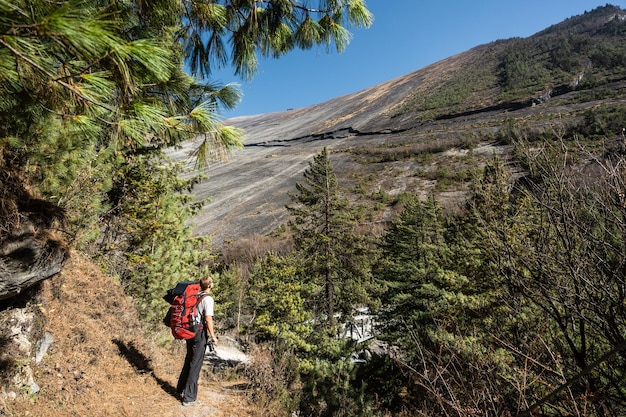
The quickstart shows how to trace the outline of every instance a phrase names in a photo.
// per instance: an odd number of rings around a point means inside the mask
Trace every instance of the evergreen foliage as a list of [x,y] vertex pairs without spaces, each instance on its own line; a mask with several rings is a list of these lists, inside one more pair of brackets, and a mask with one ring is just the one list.
[[[511,127],[501,138],[512,144],[529,175],[512,185],[505,164],[495,156],[472,183],[462,213],[446,214],[433,195],[424,200],[412,195],[399,200],[404,206],[376,249],[358,228],[364,217],[338,184],[327,148],[316,155],[296,187],[289,209],[295,249],[292,254],[259,256],[250,271],[226,270],[219,277],[224,287],[216,294],[222,314],[237,315],[236,325],[264,347],[277,380],[269,390],[291,412],[323,416],[421,415],[528,415],[604,417],[623,414],[626,409],[625,367],[626,297],[625,263],[626,237],[626,178],[623,143],[601,154],[571,146],[579,143]],[[200,83],[181,70],[186,57],[194,74],[206,76],[230,59],[239,75],[250,77],[255,73],[258,54],[277,57],[293,49],[324,45],[344,49],[350,37],[343,25],[368,26],[373,19],[362,0],[299,2],[294,0],[185,2],[0,0],[0,171],[4,194],[37,195],[67,212],[66,233],[76,246],[90,251],[111,274],[117,276],[146,319],[155,322],[166,307],[159,297],[176,282],[199,277],[214,265],[209,238],[193,236],[189,220],[203,205],[193,197],[193,185],[200,179],[166,157],[164,150],[197,138],[196,168],[240,145],[238,131],[220,124],[219,108],[235,106],[240,94],[231,86]],[[489,65],[472,64],[470,72],[442,83],[430,97],[407,103],[421,110],[453,109],[495,85],[502,101],[521,100],[552,87],[583,88],[605,84],[623,72],[625,22],[616,18],[600,30],[599,44],[587,42],[588,29],[576,18],[566,22],[567,33],[548,30],[487,57]],[[378,335],[391,349],[361,367],[352,358],[364,347],[338,337],[341,322],[352,315],[356,307],[377,305],[380,287],[386,289],[377,312]],[[601,139],[621,133],[624,108],[587,110],[580,125],[568,128],[571,139]],[[10,224],[19,222],[16,202],[0,206],[3,233],[10,233]],[[584,72],[580,87],[568,83]]]
[[[506,266],[502,271],[510,288],[518,294],[544,318],[543,338],[551,349],[559,354],[559,366],[581,373],[569,389],[578,398],[591,398],[595,393],[602,392],[607,395],[589,403],[597,416],[614,413],[626,405],[621,381],[623,356],[616,353],[625,348],[622,335],[626,324],[623,295],[624,240],[623,157],[591,158],[587,169],[595,172],[592,178],[585,179],[570,169],[578,159],[570,156],[580,150],[568,148],[562,141],[545,142],[541,154],[525,148],[526,160],[538,181],[533,182],[526,193],[531,204],[519,207],[521,227],[516,230],[516,240],[501,241],[495,250],[511,254]],[[580,405],[574,403],[563,408],[572,409]]]
[[[623,188],[622,157],[592,158],[594,179],[583,180],[572,168],[579,158],[570,158],[568,147],[561,141],[545,141],[541,150],[522,147],[530,173],[528,181],[511,188],[504,165],[496,159],[486,166],[483,175],[474,181],[464,214],[443,219],[428,209],[433,203],[409,200],[403,212],[385,236],[381,261],[374,272],[388,283],[387,305],[378,316],[382,338],[403,350],[394,360],[407,373],[397,381],[405,385],[413,402],[409,405],[389,396],[380,405],[388,409],[405,408],[431,415],[443,415],[453,412],[468,416],[480,409],[486,415],[516,414],[541,410],[544,415],[572,414],[584,408],[588,416],[616,415],[626,407],[621,379],[623,339],[615,336],[624,331],[621,269],[623,265]],[[376,375],[374,368],[365,380]],[[430,265],[435,272],[427,274]]]
[[190,192],[194,181],[182,178],[183,168],[178,164],[164,164],[165,159],[149,155],[136,157],[134,163],[122,167],[115,178],[125,186],[117,188],[124,194],[108,197],[116,203],[103,219],[106,226],[99,242],[100,249],[95,255],[108,272],[119,277],[127,293],[135,299],[142,315],[148,322],[157,323],[168,307],[158,295],[162,295],[177,282],[200,278],[212,263],[210,237],[194,237],[187,221],[201,208],[202,202],[193,202],[194,197]]
[[[368,27],[373,23],[373,16],[367,9],[364,0],[321,1],[305,2],[290,0],[243,1],[222,0],[205,3],[193,1],[183,2],[186,25],[183,29],[186,50],[192,72],[205,76],[211,75],[211,69],[222,67],[230,61],[235,69],[235,73],[245,78],[252,78],[256,73],[259,55],[277,58],[296,48],[309,49],[316,45],[335,46],[337,51],[343,51],[352,37],[345,26]],[[227,42],[232,46],[232,54],[228,53]]]
[[[236,141],[220,142],[233,129],[221,127],[214,116],[218,99],[227,106],[233,106],[238,97],[229,86],[222,90],[211,85],[200,85],[182,71],[180,63],[183,57],[173,29],[177,23],[177,2],[163,2],[148,12],[129,3],[103,4],[93,1],[51,3],[46,1],[28,2],[4,2],[0,3],[2,25],[5,32],[1,42],[0,64],[4,69],[0,97],[4,169],[27,172],[30,183],[37,184],[40,193],[66,210],[70,224],[68,232],[80,243],[94,238],[99,225],[85,221],[97,222],[99,214],[112,204],[106,198],[121,185],[112,181],[119,168],[134,163],[135,155],[156,152],[161,148],[176,145],[199,134],[205,134],[222,147],[237,145]],[[170,16],[167,20],[151,20],[156,8]]]
[[[197,178],[186,174],[180,166],[170,165],[163,151],[194,139],[199,141],[194,153],[197,168],[203,168],[212,158],[223,158],[231,150],[240,146],[241,131],[221,124],[219,110],[236,106],[241,94],[236,88],[208,82],[202,83],[183,71],[183,62],[188,59],[193,73],[209,77],[213,60],[224,64],[226,53],[225,40],[233,41],[231,58],[238,73],[247,76],[254,74],[257,53],[278,56],[295,48],[335,44],[340,51],[351,37],[342,25],[370,26],[372,17],[362,0],[350,0],[303,5],[296,1],[239,2],[235,1],[203,2],[168,0],[154,2],[81,0],[46,1],[0,0],[0,168],[4,177],[21,178],[25,186],[7,193],[14,196],[26,188],[65,211],[67,222],[62,228],[74,245],[99,257],[111,273],[117,275],[145,312],[153,311],[162,291],[177,280],[197,278],[211,259],[207,238],[192,238],[188,221],[198,208],[190,192]],[[319,17],[314,32],[299,30],[313,15]],[[7,213],[7,219],[17,222],[15,213]]]
[[441,210],[435,200],[431,197],[424,204],[415,196],[405,201],[403,212],[385,236],[380,264],[376,268],[378,278],[386,283],[387,287],[380,315],[381,331],[384,339],[390,340],[403,346],[407,343],[412,346],[413,342],[411,338],[416,330],[426,336],[433,325],[432,316],[437,313],[431,309],[440,297],[429,284],[441,273],[443,243]]
[[305,181],[296,184],[297,192],[291,195],[294,205],[287,206],[292,218],[290,222],[294,235],[297,252],[302,259],[310,280],[323,289],[323,293],[311,300],[310,306],[315,312],[317,319],[327,322],[334,327],[336,312],[343,317],[350,317],[356,305],[368,303],[372,281],[369,270],[371,259],[366,240],[355,232],[358,221],[357,215],[347,199],[341,196],[338,182],[334,173],[328,150],[324,148],[313,160],[304,174]]
[[258,341],[271,341],[279,346],[282,351],[294,352],[302,358],[302,353],[310,352],[313,348],[310,341],[313,330],[313,324],[311,312],[306,309],[306,302],[313,291],[311,284],[307,284],[307,280],[303,278],[303,272],[293,259],[283,259],[271,254],[256,262],[251,272],[252,284],[249,293],[254,320],[253,326],[255,335]]
[[300,412],[306,415],[316,415],[322,417],[332,417],[336,416],[347,417],[360,417],[373,416],[372,410],[360,391],[360,387],[353,384],[356,365],[347,358],[337,358],[333,360],[320,360],[315,362],[313,368],[304,379],[303,393],[300,403]]
[[[621,79],[626,61],[626,41],[623,34],[626,29],[626,22],[620,17],[621,9],[608,4],[570,19],[526,38],[514,38],[476,47],[463,64],[463,69],[451,68],[440,76],[436,84],[429,84],[417,89],[396,111],[395,117],[410,112],[421,112],[420,119],[426,120],[474,111],[485,108],[529,105],[533,100],[549,98],[573,91],[588,91],[593,93]],[[609,91],[602,91],[601,95],[605,98]],[[606,19],[613,11],[611,21]]]
[[[274,366],[279,367],[280,358],[292,357],[294,373],[287,385],[297,382],[297,403],[284,404],[292,411],[298,410],[306,415],[368,415],[369,399],[362,395],[360,385],[355,379],[356,367],[353,361],[357,351],[363,348],[350,339],[339,338],[340,322],[335,318],[348,319],[354,314],[355,308],[371,301],[375,296],[370,271],[373,253],[366,239],[357,232],[358,220],[350,203],[341,196],[341,189],[334,174],[328,151],[324,148],[313,160],[304,174],[305,181],[296,185],[297,193],[291,195],[295,205],[289,206],[295,249],[290,256],[280,257],[271,253],[257,260],[250,272],[250,315],[255,318],[248,329],[257,342],[272,346]],[[279,401],[282,390],[277,390],[275,395]]]

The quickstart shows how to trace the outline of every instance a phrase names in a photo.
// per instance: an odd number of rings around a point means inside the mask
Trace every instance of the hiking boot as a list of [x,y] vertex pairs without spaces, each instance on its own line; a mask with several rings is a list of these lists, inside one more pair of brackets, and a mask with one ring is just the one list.
[[182,406],[187,407],[195,407],[204,405],[199,401],[189,401],[187,402],[183,401],[182,404]]

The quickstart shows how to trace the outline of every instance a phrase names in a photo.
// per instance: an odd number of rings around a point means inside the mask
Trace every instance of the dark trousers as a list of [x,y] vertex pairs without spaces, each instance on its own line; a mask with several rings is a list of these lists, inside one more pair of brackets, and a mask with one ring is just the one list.
[[198,386],[198,382],[204,357],[206,346],[206,336],[204,331],[197,333],[193,339],[186,340],[186,344],[187,350],[184,365],[178,380],[177,387],[177,393],[184,393],[183,402],[191,402],[197,400]]

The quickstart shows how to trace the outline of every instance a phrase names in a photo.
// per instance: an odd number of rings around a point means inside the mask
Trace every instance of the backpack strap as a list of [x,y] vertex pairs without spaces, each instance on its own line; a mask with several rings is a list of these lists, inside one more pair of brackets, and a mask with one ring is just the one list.
[[[198,295],[195,306],[196,314],[197,315],[199,314],[198,307],[202,300],[210,294],[205,292],[200,292]],[[205,321],[205,315],[201,315],[203,316],[200,319],[201,328],[200,331],[202,331],[206,328]]]

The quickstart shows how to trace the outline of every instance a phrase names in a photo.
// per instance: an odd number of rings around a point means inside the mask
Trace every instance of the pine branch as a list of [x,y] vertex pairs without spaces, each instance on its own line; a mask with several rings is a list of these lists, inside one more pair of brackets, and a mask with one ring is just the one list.
[[96,105],[105,109],[109,111],[113,111],[113,109],[104,104],[97,101],[87,96],[82,93],[74,86],[70,84],[59,79],[40,66],[40,65],[25,56],[20,52],[4,41],[4,39],[0,38],[0,45],[2,45],[12,52],[16,57],[21,59],[41,72],[53,82],[61,85],[69,90],[78,96],[86,101]]

